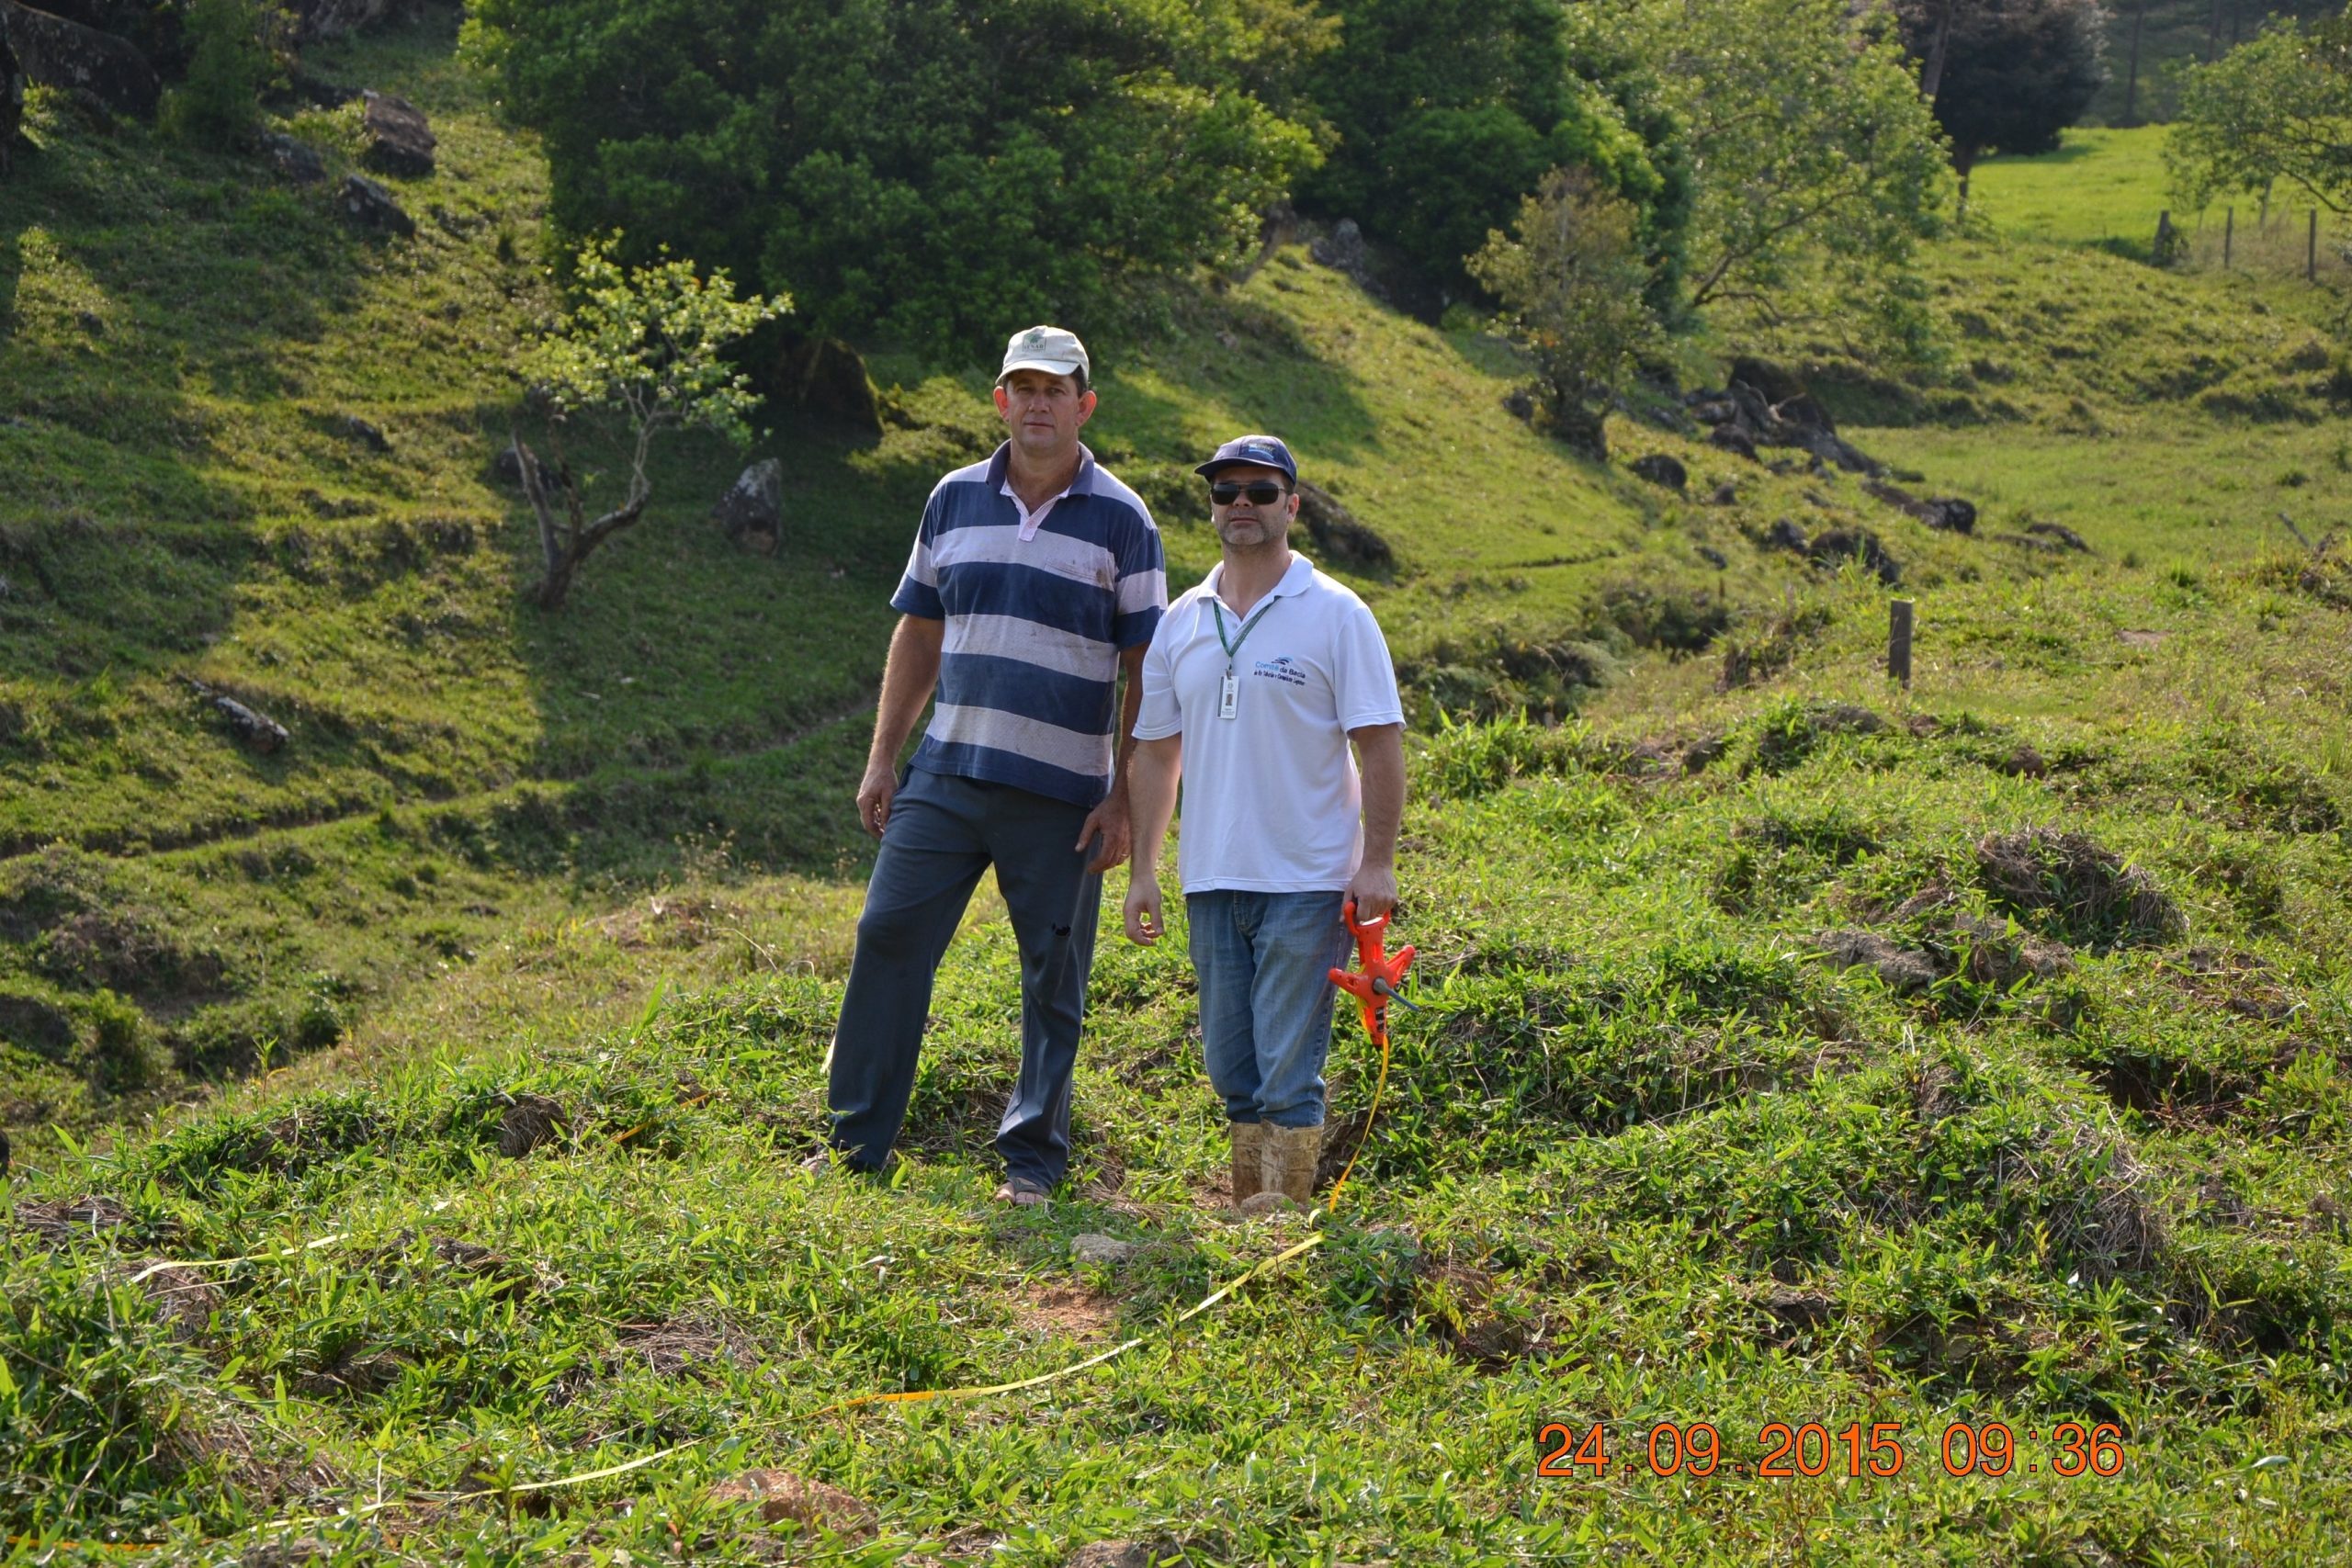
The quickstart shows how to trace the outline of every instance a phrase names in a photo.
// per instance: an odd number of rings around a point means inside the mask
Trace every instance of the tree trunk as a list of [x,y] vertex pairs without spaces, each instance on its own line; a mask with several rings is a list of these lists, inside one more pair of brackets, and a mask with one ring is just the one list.
[[2126,98],[2122,118],[2125,127],[2135,126],[2139,123],[2136,115],[2136,89],[2142,30],[2146,8],[2145,0],[2133,7],[2127,79]]
[[2223,0],[2212,0],[2209,30],[2209,40],[2208,52],[2209,62],[2218,59],[2221,51],[2221,35]]
[[1961,0],[1943,0],[1939,9],[1936,28],[1924,66],[1921,82],[1922,95],[1932,107],[1939,96],[1954,9]]
[[578,568],[602,541],[639,522],[650,494],[642,480],[642,451],[628,501],[591,524],[584,522],[578,491],[566,466],[562,477],[566,518],[559,522],[537,454],[511,432],[523,486],[537,516],[543,558],[543,576],[534,593],[535,602],[544,612],[560,608]]
[[1979,151],[1975,147],[1954,144],[1953,163],[1959,182],[1957,216],[1965,219],[1968,209],[1971,175],[1973,164],[1979,155]]

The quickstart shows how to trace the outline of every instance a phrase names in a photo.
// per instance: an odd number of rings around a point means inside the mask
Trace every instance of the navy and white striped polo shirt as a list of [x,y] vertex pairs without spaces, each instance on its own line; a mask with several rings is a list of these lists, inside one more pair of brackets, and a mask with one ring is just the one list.
[[1164,559],[1159,532],[1143,501],[1081,447],[1079,471],[1067,491],[1024,531],[1023,510],[1008,491],[1009,442],[986,461],[949,473],[929,498],[910,563],[890,604],[902,614],[945,622],[934,714],[912,764],[926,771],[1005,784],[1090,808],[1108,795],[1113,768],[1118,653],[1148,642],[1166,604]]

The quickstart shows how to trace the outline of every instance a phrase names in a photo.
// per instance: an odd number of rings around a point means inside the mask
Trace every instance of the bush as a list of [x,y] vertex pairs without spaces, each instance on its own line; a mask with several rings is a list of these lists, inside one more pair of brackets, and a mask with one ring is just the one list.
[[275,74],[275,62],[267,39],[268,19],[277,14],[254,0],[191,0],[185,27],[192,49],[186,81],[165,96],[161,116],[164,127],[177,138],[194,144],[227,148],[240,147],[251,140],[259,120],[259,97]]
[[157,1066],[152,1042],[152,1030],[146,1015],[134,1002],[103,987],[83,1003],[82,1011],[90,1032],[87,1058],[91,1079],[97,1088],[108,1093],[126,1094],[146,1088],[153,1081]]

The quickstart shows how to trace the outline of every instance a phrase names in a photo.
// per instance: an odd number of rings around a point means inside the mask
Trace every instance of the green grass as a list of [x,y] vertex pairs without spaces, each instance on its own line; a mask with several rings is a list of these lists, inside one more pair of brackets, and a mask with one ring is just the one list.
[[[72,1542],[148,1542],[167,1562],[1062,1562],[1080,1542],[1134,1539],[1188,1562],[1833,1562],[2149,1564],[2334,1561],[2352,1551],[2352,574],[2270,524],[2287,509],[2313,535],[2346,502],[2334,290],[2145,267],[2080,234],[2013,231],[1991,194],[2024,166],[1979,173],[1992,230],[1932,256],[1943,357],[1894,366],[1805,322],[1757,332],[1915,491],[1978,500],[1975,536],[1935,535],[1842,477],[1747,463],[1658,423],[1612,420],[1611,465],[1573,460],[1509,416],[1506,351],[1405,321],[1287,246],[1238,284],[1174,292],[1087,331],[1103,363],[1095,446],[1156,503],[1180,588],[1214,558],[1187,465],[1212,440],[1271,423],[1396,558],[1351,579],[1379,608],[1418,704],[1400,934],[1423,953],[1378,1122],[1322,1244],[1185,1325],[1176,1314],[1308,1232],[1299,1218],[1229,1224],[1182,943],[1147,953],[1102,931],[1070,1183],[1046,1215],[988,1205],[1019,974],[1000,906],[978,902],[943,971],[899,1177],[883,1185],[807,1178],[861,866],[842,817],[909,529],[936,473],[988,449],[982,379],[878,362],[893,413],[878,442],[784,428],[787,529],[775,560],[736,555],[703,513],[740,458],[684,443],[664,456],[652,519],[594,560],[562,615],[528,612],[525,514],[486,471],[518,400],[500,367],[552,299],[539,273],[541,171],[432,28],[313,57],[335,80],[394,85],[433,111],[447,164],[403,194],[453,213],[408,246],[360,243],[240,163],[79,127],[45,98],[0,221],[11,487],[0,499],[0,1088],[17,1167],[0,1199],[0,1529],[10,1561],[123,1560]],[[1626,1475],[1654,1422],[1713,1423],[1745,1466],[1767,1422],[1899,1425],[1899,1478]],[[1871,530],[1901,562],[1920,627],[1911,691],[1883,682],[1884,584],[1768,547],[1778,518]],[[880,1525],[865,1544],[764,1527],[710,1488],[756,1464],[844,1487]],[[1135,1336],[1143,1348],[1033,1392],[819,1415],[855,1393],[1001,1382],[1052,1371]],[[291,722],[281,759],[234,751],[180,683],[192,673]],[[1946,1476],[1938,1443],[1951,1422],[2010,1424],[2040,1471]],[[1609,1422],[1610,1476],[1536,1479],[1538,1427]],[[2065,1419],[2119,1427],[2120,1475],[2057,1477],[2045,1435]],[[1334,1117],[1361,1118],[1378,1066],[1351,1024],[1333,1053]],[[1916,954],[1917,987],[1825,956],[1855,931]],[[562,1110],[556,1137],[510,1156],[501,1129],[537,1096]],[[33,1227],[86,1193],[120,1204],[120,1224]],[[1073,1263],[1080,1232],[1148,1244],[1123,1265]],[[1655,451],[1690,467],[1684,498],[1623,471]],[[2075,527],[2090,556],[2021,543],[2037,521]],[[632,1471],[543,1494],[512,1489],[661,1455]],[[390,456],[334,434],[346,412],[387,431]],[[347,111],[300,124],[347,159]],[[154,1259],[245,1259],[132,1282]]]

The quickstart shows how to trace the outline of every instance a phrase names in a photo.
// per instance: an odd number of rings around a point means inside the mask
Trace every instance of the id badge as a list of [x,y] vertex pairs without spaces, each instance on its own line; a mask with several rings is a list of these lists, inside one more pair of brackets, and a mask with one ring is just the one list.
[[1220,719],[1230,720],[1237,718],[1239,683],[1237,676],[1228,671],[1222,678],[1220,691],[1218,716]]

